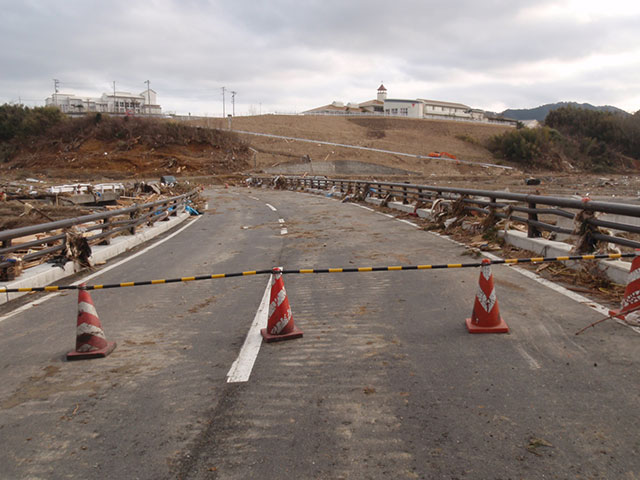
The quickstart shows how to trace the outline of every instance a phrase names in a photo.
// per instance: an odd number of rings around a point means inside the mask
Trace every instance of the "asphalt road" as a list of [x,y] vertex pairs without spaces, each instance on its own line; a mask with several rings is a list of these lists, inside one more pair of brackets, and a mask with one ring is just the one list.
[[[248,382],[227,383],[227,375],[242,346],[266,288],[268,276],[253,276],[188,283],[96,291],[91,293],[108,339],[119,344],[106,359],[66,362],[63,356],[75,346],[76,294],[64,293],[18,314],[6,317],[9,306],[0,311],[0,478],[60,478],[301,479],[355,479],[404,478],[441,479],[640,478],[639,335],[611,321],[575,337],[574,332],[601,317],[597,313],[521,275],[506,266],[493,268],[500,310],[512,333],[505,335],[468,335],[464,320],[471,312],[479,275],[478,269],[368,273],[286,275],[284,279],[296,324],[304,331],[303,339],[262,345]],[[272,268],[307,268],[466,262],[462,247],[401,222],[351,204],[300,193],[242,189],[210,191],[210,210],[179,233],[147,252],[91,280],[95,284]]]

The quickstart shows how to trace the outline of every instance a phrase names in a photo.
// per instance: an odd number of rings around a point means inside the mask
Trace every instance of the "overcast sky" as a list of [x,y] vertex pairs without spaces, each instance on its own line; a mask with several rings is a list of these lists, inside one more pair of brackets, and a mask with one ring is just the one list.
[[[374,98],[382,80],[390,98],[423,98],[464,103],[475,108],[498,111],[508,108],[529,108],[561,100],[614,105],[633,113],[640,108],[640,1],[604,0],[387,0],[144,0],[0,0],[0,103],[21,101],[28,105],[42,104],[53,91],[53,78],[60,79],[60,92],[94,97],[111,90],[115,79],[117,91],[142,92],[148,79],[164,111],[214,116],[222,115],[222,87],[236,91],[236,114],[301,111],[336,101],[361,102]],[[227,94],[226,113],[231,113],[231,102]]]

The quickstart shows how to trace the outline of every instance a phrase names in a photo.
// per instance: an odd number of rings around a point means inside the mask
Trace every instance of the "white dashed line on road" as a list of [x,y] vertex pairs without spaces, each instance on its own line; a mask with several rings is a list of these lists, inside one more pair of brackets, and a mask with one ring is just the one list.
[[273,211],[277,211],[277,209],[275,207],[268,203],[264,204]]

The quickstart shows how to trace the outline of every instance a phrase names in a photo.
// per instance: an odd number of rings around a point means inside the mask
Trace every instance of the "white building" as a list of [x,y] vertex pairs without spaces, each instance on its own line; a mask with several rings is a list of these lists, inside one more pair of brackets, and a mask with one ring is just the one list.
[[51,97],[47,98],[45,102],[46,106],[54,106],[58,108],[63,112],[69,114],[82,114],[86,113],[99,112],[129,115],[162,115],[161,107],[157,102],[157,94],[153,89],[148,89],[138,94],[134,94],[127,92],[121,92],[103,93],[101,97],[96,98],[88,97],[82,97],[71,94],[54,93]]
[[517,122],[515,120],[488,116],[482,109],[475,109],[460,103],[423,99],[387,99],[387,90],[382,83],[378,88],[376,99],[357,104],[350,103],[346,105],[335,101],[331,104],[303,112],[304,114],[341,115],[352,115],[357,114],[398,116],[412,118],[422,118],[458,120],[477,122],[502,123],[515,126]]
[[412,118],[454,117],[481,121],[485,119],[484,112],[479,109],[473,109],[465,104],[423,99],[408,100],[400,99],[385,99],[384,104],[384,112],[386,115],[399,116],[406,116]]

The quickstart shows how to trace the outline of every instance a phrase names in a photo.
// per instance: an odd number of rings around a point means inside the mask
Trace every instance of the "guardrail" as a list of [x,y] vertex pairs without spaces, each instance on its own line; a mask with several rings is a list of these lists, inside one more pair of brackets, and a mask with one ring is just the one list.
[[[108,244],[111,238],[125,232],[134,235],[136,227],[144,223],[151,225],[170,216],[175,216],[186,203],[198,193],[195,189],[189,193],[152,202],[133,206],[117,210],[93,214],[9,230],[0,231],[0,271],[15,265],[15,260],[5,260],[6,256],[15,252],[40,247],[45,247],[21,256],[22,264],[50,255],[64,252],[67,247],[69,228],[80,226],[79,233],[98,232],[84,238],[91,245],[99,243]],[[13,245],[13,240],[32,235],[44,235],[39,238]]]
[[[599,201],[586,198],[582,199],[508,192],[404,183],[292,176],[279,176],[276,183],[285,188],[307,188],[328,189],[334,187],[343,194],[354,193],[364,198],[370,196],[385,199],[392,196],[406,204],[413,202],[432,203],[439,198],[453,202],[452,211],[474,212],[528,225],[527,236],[531,238],[541,237],[543,231],[554,232],[569,235],[580,235],[584,240],[577,248],[578,252],[589,251],[596,241],[607,242],[626,247],[640,248],[640,241],[603,233],[599,227],[634,234],[640,234],[640,226],[627,223],[602,220],[595,217],[598,212],[636,218],[640,218],[640,205]],[[539,219],[540,214],[548,217],[562,217],[573,220],[577,225],[573,230]],[[254,177],[254,181],[263,182],[273,182],[273,177]],[[523,212],[526,216],[516,215]],[[576,210],[572,212],[565,209]]]

